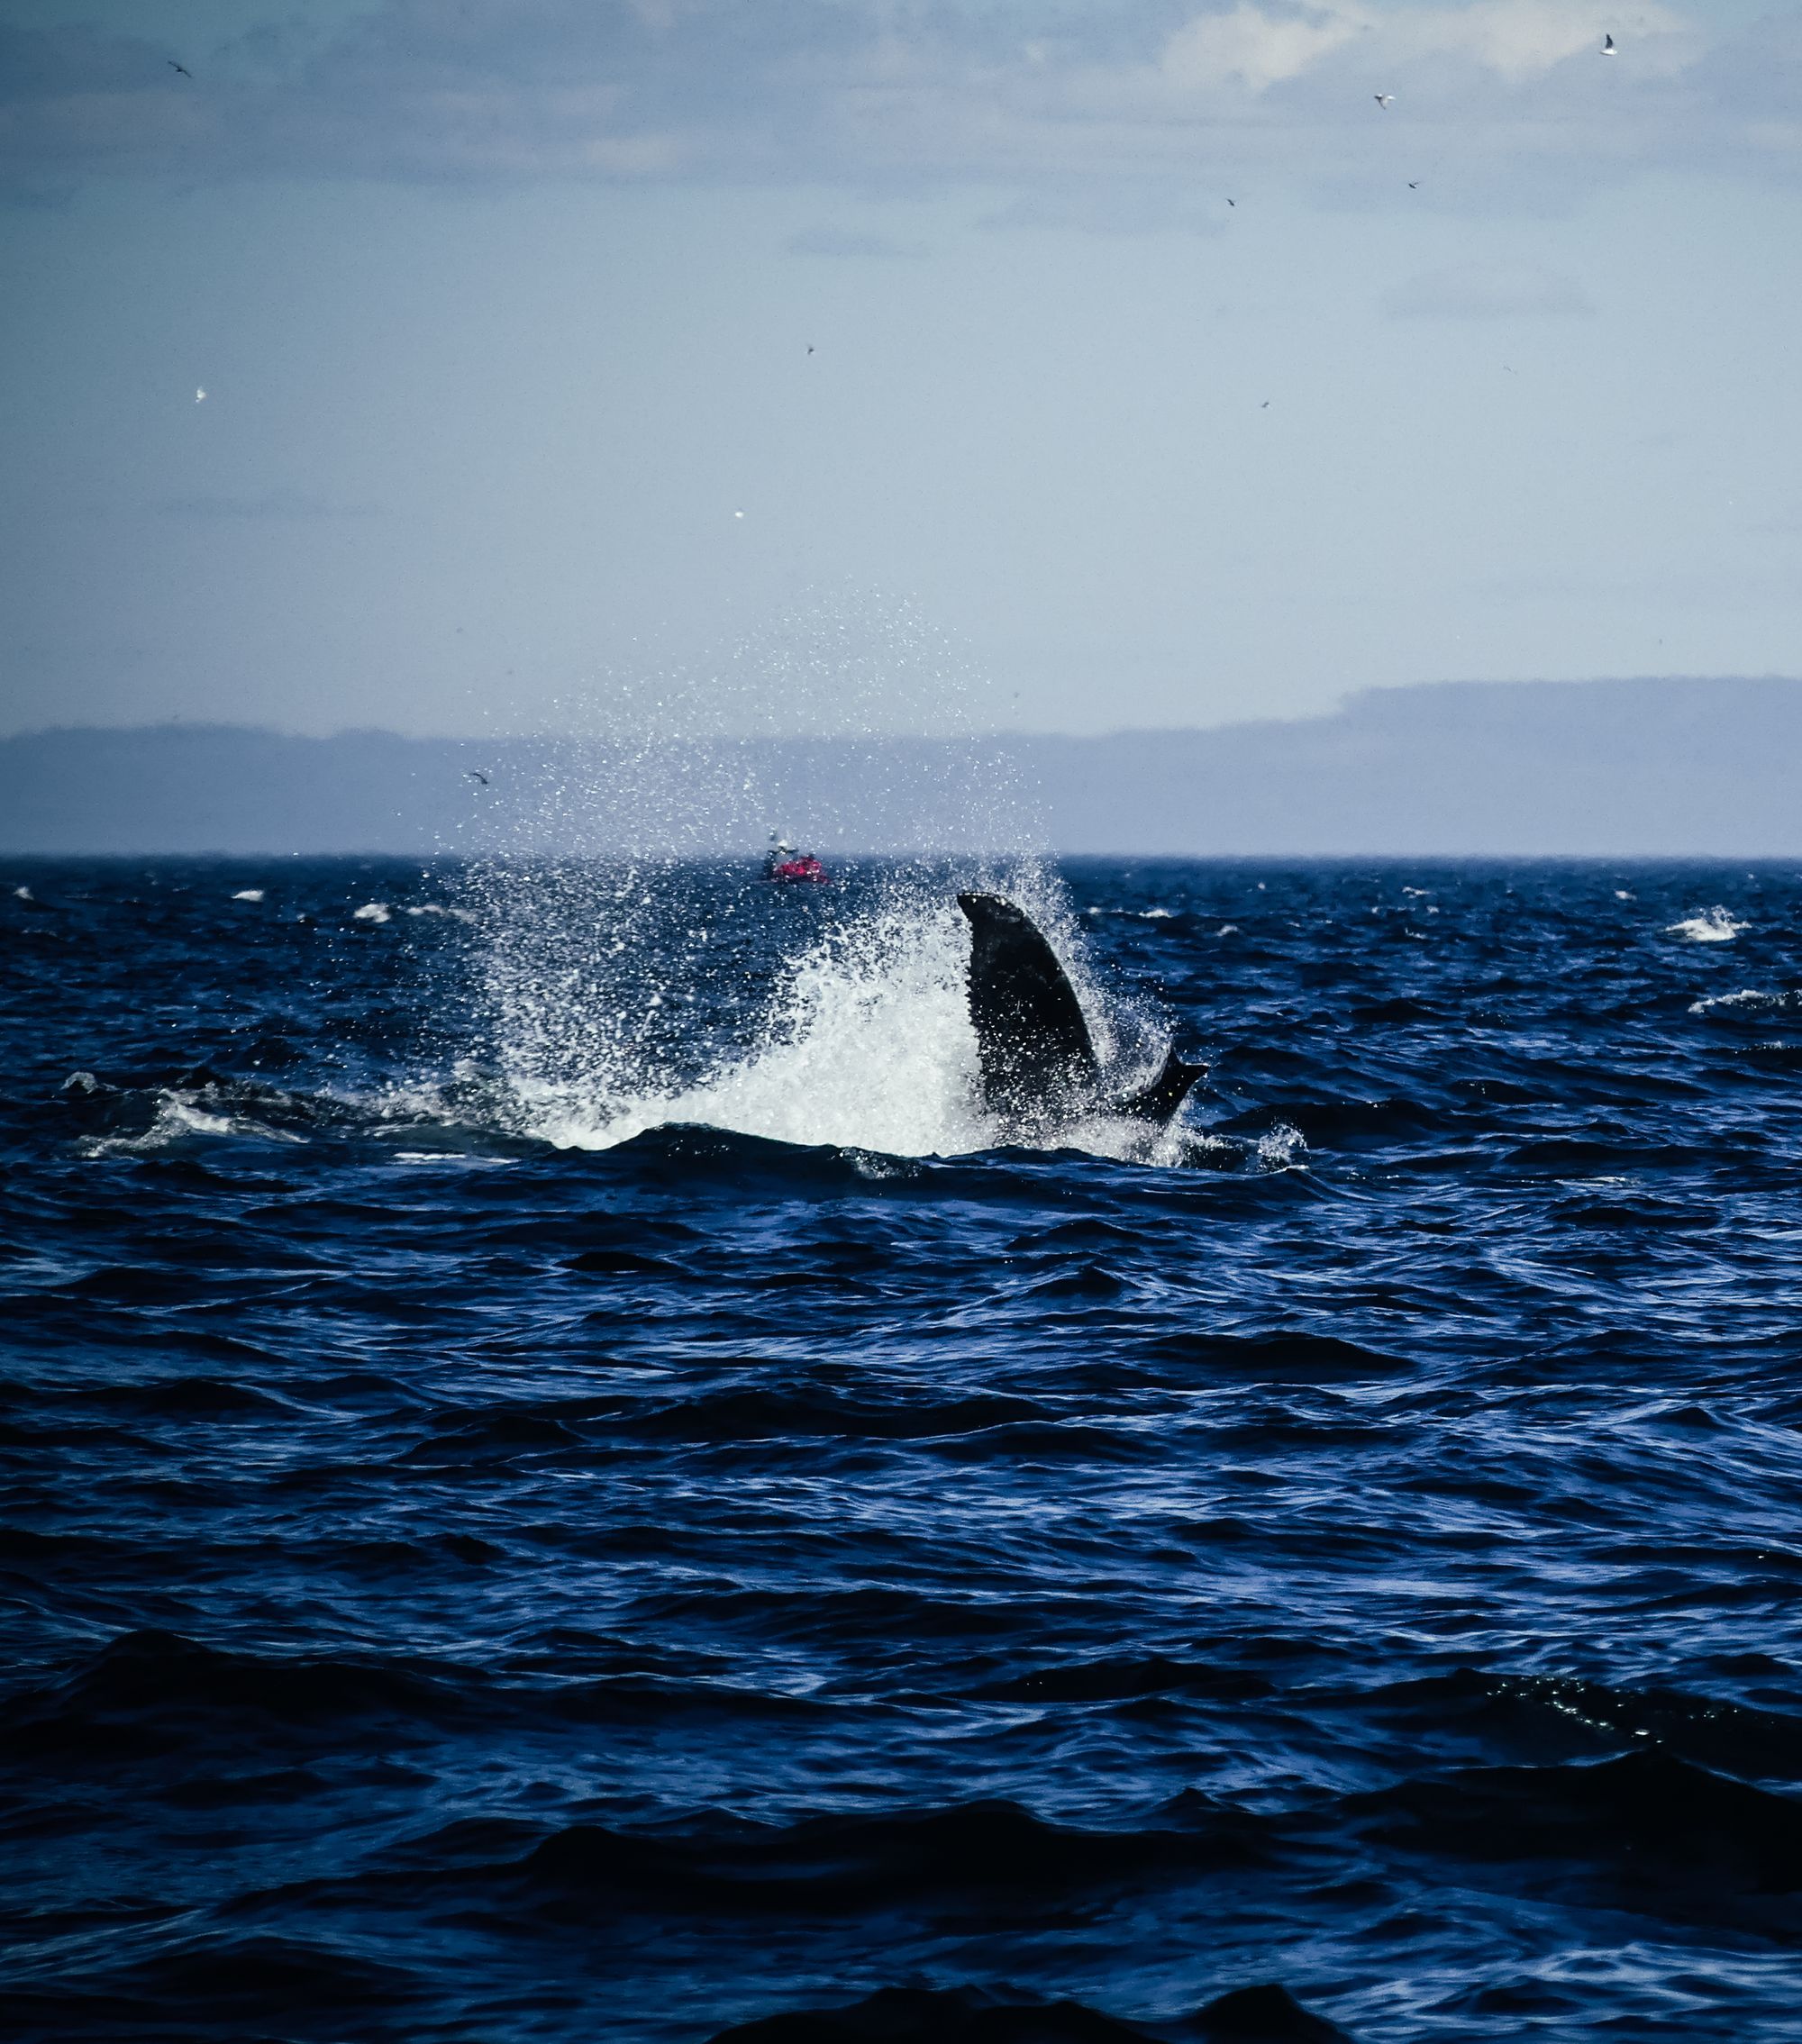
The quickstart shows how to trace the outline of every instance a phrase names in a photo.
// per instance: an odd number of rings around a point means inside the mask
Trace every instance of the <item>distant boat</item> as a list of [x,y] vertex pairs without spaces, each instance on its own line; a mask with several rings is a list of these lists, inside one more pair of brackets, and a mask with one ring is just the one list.
[[815,855],[798,851],[776,833],[772,833],[769,850],[764,862],[763,877],[773,884],[824,883],[828,876],[821,861]]

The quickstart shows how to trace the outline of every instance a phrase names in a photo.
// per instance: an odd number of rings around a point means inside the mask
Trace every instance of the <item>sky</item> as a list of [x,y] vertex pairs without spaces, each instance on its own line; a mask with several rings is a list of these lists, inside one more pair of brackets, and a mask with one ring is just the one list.
[[1802,10],[1734,0],[0,0],[0,731],[182,719],[441,733],[612,728],[660,718],[688,728],[1111,730],[1316,714],[1359,687],[1436,680],[1802,673]]

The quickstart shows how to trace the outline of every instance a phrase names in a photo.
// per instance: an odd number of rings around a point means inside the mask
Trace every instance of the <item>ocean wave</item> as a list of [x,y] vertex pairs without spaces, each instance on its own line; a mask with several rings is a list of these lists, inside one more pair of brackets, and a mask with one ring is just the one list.
[[1176,2020],[1142,2027],[1073,2000],[1046,2001],[1009,1989],[978,1988],[884,1988],[856,2003],[754,2018],[718,2032],[712,2044],[1166,2044],[1173,2036],[1269,2044],[1351,2044],[1346,2032],[1299,2003],[1279,1984],[1268,1983],[1230,1991]]
[[892,1815],[812,1817],[787,1826],[744,1826],[675,1837],[635,1835],[593,1824],[574,1824],[541,1841],[519,1864],[518,1875],[549,1903],[581,1906],[596,1894],[608,1894],[633,1906],[835,1915],[878,1908],[948,1903],[963,1894],[1074,1895],[1158,1874],[1203,1876],[1263,1862],[1267,1827],[1251,1819],[1219,1814],[1185,1825],[1113,1832],[1051,1823],[1010,1801],[989,1801]]
[[1690,1004],[1688,1013],[1697,1015],[1714,1014],[1759,1016],[1767,1014],[1796,1013],[1802,1005],[1802,996],[1792,991],[1772,991],[1752,988],[1742,988],[1731,994],[1702,997]]
[[1210,1085],[1166,1149],[1110,1155],[1104,1128],[1010,1145],[972,1109],[950,867],[842,868],[830,891],[760,890],[741,866],[613,868],[520,862],[512,881],[445,863],[76,864],[21,873],[54,908],[7,905],[0,1312],[0,1567],[10,1649],[0,1700],[5,2018],[23,2039],[488,2038],[686,2044],[748,2020],[839,2021],[875,1989],[1018,1981],[1024,2000],[1175,2039],[1221,1990],[1275,1980],[1358,2035],[1670,2034],[1779,2044],[1793,2032],[1802,1692],[1783,1622],[1802,1577],[1792,1531],[1802,1295],[1793,1249],[1802,878],[1748,882],[1757,956],[1730,968],[1662,928],[1739,876],[1650,869],[1615,903],[1614,868],[1079,865],[1036,895],[1116,1069],[1140,1070],[1167,1038],[1210,1062]]
[[1471,1768],[1349,1799],[1349,1810],[1379,1819],[1389,1834],[1425,1850],[1482,1860],[1553,1862],[1598,1868],[1625,1880],[1678,1913],[1741,1910],[1802,1935],[1802,1904],[1753,1906],[1753,1897],[1785,1898],[1802,1893],[1802,1800],[1740,1781],[1661,1751],[1645,1751],[1601,1761],[1543,1767]]
[[1679,936],[1690,941],[1714,943],[1730,941],[1751,926],[1746,922],[1736,919],[1725,906],[1718,905],[1696,913],[1667,926],[1667,933]]
[[383,1720],[396,1737],[410,1725],[436,1725],[460,1716],[469,1707],[460,1688],[437,1674],[384,1662],[256,1654],[210,1648],[176,1634],[146,1629],[120,1636],[61,1682],[14,1694],[0,1703],[0,1720],[19,1751],[106,1754],[124,1744],[159,1751],[175,1746],[200,1749],[217,1742],[226,1722],[237,1740],[256,1736],[259,1728],[306,1729],[334,1738],[347,1722]]
[[1730,1699],[1656,1686],[1638,1689],[1579,1676],[1468,1669],[1354,1694],[1344,1698],[1345,1708],[1397,1714],[1415,1735],[1514,1751],[1537,1760],[1606,1758],[1655,1747],[1671,1757],[1728,1775],[1802,1784],[1802,1714],[1757,1708]]
[[1330,1335],[1279,1332],[1236,1336],[1187,1331],[1164,1335],[1148,1344],[1148,1352],[1160,1363],[1218,1372],[1228,1377],[1273,1383],[1329,1383],[1391,1376],[1408,1372],[1414,1366],[1395,1357]]

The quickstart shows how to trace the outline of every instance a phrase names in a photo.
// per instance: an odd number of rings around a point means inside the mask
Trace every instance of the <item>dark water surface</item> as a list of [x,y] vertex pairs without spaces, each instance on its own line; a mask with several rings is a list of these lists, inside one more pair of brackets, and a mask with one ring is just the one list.
[[[500,1073],[507,1030],[473,995],[492,935],[457,875],[346,864],[16,867],[0,894],[5,1149],[0,1320],[0,2026],[30,2038],[702,2039],[735,2022],[856,2002],[883,1987],[945,1992],[878,2003],[864,2034],[1125,2037],[1078,2008],[1032,2020],[1007,1998],[1066,2001],[1164,2036],[1325,2035],[1273,1994],[1192,2014],[1233,1989],[1274,1984],[1360,2039],[1795,2039],[1802,2004],[1802,881],[1788,870],[1081,866],[1067,876],[1098,985],[1160,987],[1212,1083],[1188,1111],[1217,1140],[1161,1163],[988,1149],[956,1157],[886,1154],[882,1136],[913,1101],[963,1085],[954,1031],[903,1004],[859,1136],[856,1060],[789,1043],[742,1126],[851,1131],[821,1142],[572,1115],[567,1031],[550,1110]],[[739,876],[669,876],[684,926],[742,912],[687,1002],[672,972],[652,1038],[686,1082],[726,1066],[807,926],[856,919],[846,894],[752,894]],[[1746,925],[1727,941],[1668,926],[1722,904]]]

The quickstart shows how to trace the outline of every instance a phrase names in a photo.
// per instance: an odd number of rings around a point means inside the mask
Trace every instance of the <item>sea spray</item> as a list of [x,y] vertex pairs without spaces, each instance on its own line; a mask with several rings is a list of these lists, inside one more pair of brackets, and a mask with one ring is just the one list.
[[[980,693],[906,608],[820,603],[733,650],[714,669],[609,680],[539,789],[520,792],[507,833],[469,871],[467,911],[478,918],[478,1004],[501,1118],[516,1132],[574,1147],[609,1147],[662,1122],[691,1122],[797,1143],[830,1143],[908,1155],[966,1153],[1007,1138],[980,1110],[965,988],[969,932],[954,902],[960,886],[1002,892],[1026,908],[1066,962],[1105,1067],[1126,1088],[1155,1072],[1169,1037],[1144,1000],[1124,998],[1097,977],[1063,885],[1041,850],[1043,830],[1004,749],[976,728]],[[774,829],[826,855],[833,884],[819,890],[770,886],[747,855]],[[1108,1125],[1066,1135],[1112,1155],[1144,1152],[1148,1131]],[[935,733],[931,750],[906,742],[907,731]]]

